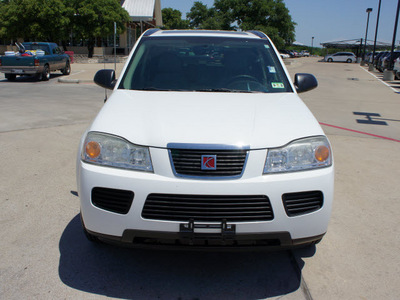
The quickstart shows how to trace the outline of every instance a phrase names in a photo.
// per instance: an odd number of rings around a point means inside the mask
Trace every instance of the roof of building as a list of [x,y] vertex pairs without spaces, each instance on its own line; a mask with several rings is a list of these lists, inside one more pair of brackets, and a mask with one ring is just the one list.
[[128,12],[132,22],[148,21],[147,22],[155,20],[156,22],[156,26],[162,26],[162,20],[161,7],[160,0],[122,0],[121,3],[122,7]]

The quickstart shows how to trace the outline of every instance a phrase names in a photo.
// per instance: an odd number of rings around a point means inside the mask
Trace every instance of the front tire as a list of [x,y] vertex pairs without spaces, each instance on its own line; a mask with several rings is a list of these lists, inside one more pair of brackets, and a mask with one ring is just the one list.
[[352,63],[352,60],[351,59],[347,59],[346,63],[347,62],[348,63]]
[[330,58],[326,61],[329,62],[333,62],[333,60],[334,59]]

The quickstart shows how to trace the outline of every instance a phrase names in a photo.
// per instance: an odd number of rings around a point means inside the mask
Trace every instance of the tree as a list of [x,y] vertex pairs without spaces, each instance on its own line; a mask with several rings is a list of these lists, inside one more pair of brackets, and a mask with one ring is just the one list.
[[189,27],[189,21],[187,20],[183,20],[182,17],[182,13],[178,10],[170,8],[164,8],[162,11],[162,17],[165,29],[188,29]]
[[232,30],[233,28],[230,23],[229,19],[226,18],[226,16],[220,13],[213,7],[209,9],[202,2],[196,1],[187,15],[187,17],[190,23],[190,27],[195,29],[228,30]]
[[114,30],[114,21],[117,25],[117,33],[119,34],[125,32],[125,25],[129,20],[129,13],[120,5],[120,1],[116,0],[66,0],[74,13],[72,17],[73,31],[77,37],[88,41],[88,47],[89,57],[93,57],[95,42],[96,38],[109,36],[113,34]]
[[282,47],[286,44],[291,44],[295,38],[295,25],[283,0],[254,0],[250,1],[244,0],[216,0],[214,4],[215,8],[222,14],[226,15],[230,22],[238,24],[238,27],[243,30],[250,30],[254,29],[263,31],[272,39],[278,48]]
[[69,26],[70,20],[66,15],[67,8],[65,6],[62,0],[37,0],[33,1],[27,0],[10,0],[0,2],[0,36],[1,36],[11,39],[16,39],[22,37],[26,39],[32,39],[46,41],[54,41],[64,39],[68,36],[66,28]]
[[5,37],[11,39],[24,38],[25,40],[58,41],[65,41],[69,39],[69,36],[73,31],[77,37],[88,41],[89,57],[92,57],[96,38],[110,36],[114,31],[114,22],[117,22],[117,32],[122,33],[125,29],[125,23],[129,21],[129,15],[126,10],[121,7],[119,0],[21,0],[4,0],[0,2],[0,37]]
[[210,8],[198,1],[194,3],[188,16],[189,21],[192,28],[207,29],[214,29],[231,30],[235,29],[248,30],[260,30],[266,33],[273,41],[278,48],[282,47],[286,44],[291,44],[295,38],[295,23],[293,22],[288,10],[282,0],[215,0],[214,7]]

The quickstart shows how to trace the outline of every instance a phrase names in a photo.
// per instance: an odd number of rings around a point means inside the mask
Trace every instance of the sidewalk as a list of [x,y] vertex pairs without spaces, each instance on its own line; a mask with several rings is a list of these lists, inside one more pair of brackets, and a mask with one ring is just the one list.
[[[71,74],[68,76],[63,76],[58,79],[58,83],[73,83],[77,84],[82,83],[93,83],[93,79],[97,71],[103,69],[115,69],[115,63],[72,63],[71,66]],[[122,70],[124,63],[116,63],[116,79]]]

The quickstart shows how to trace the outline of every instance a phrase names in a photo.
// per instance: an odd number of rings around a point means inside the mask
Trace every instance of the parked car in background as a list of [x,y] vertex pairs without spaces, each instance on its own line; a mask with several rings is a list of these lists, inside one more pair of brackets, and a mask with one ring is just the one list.
[[71,70],[70,63],[70,57],[61,50],[56,43],[32,42],[26,43],[18,44],[19,50],[17,53],[12,51],[6,51],[5,55],[0,57],[0,72],[5,73],[6,78],[11,81],[15,80],[17,76],[23,76],[28,75],[35,76],[38,80],[42,80],[46,81],[50,79],[50,72],[60,70],[65,75],[69,75]]
[[372,62],[372,54],[374,53],[370,52],[366,54],[364,60],[365,62],[370,63]]
[[375,65],[375,67],[378,71],[383,72],[382,63],[383,65],[383,61],[389,54],[390,56],[390,52],[389,51],[385,51],[383,52],[379,55],[376,57],[374,67]]
[[[389,52],[386,56],[382,58],[382,62],[380,66],[380,71],[382,72],[389,68],[389,64],[391,59],[391,52]],[[400,57],[400,51],[395,51],[393,54],[393,60],[395,60]]]
[[289,54],[280,52],[280,57],[281,55],[282,59],[286,59],[291,57],[290,56]]
[[373,66],[376,68],[377,68],[379,61],[380,57],[384,56],[385,54],[386,56],[387,51],[382,51],[377,53],[376,53],[374,58],[372,62]]
[[343,62],[352,63],[356,62],[357,59],[354,53],[350,52],[339,52],[325,56],[324,61],[329,62]]
[[294,52],[290,50],[284,49],[285,50],[280,50],[278,51],[282,54],[286,54],[289,55],[290,58],[294,58],[295,57],[295,53]]
[[374,58],[372,62],[373,62],[373,63],[375,67],[377,62],[381,56],[386,54],[388,52],[386,51],[380,51],[376,53]]
[[301,56],[305,57],[309,57],[310,55],[309,51],[305,50],[302,50],[300,53]]
[[394,67],[393,69],[395,74],[395,78],[399,80],[400,80],[400,57],[396,58],[398,59],[395,59],[394,63]]

